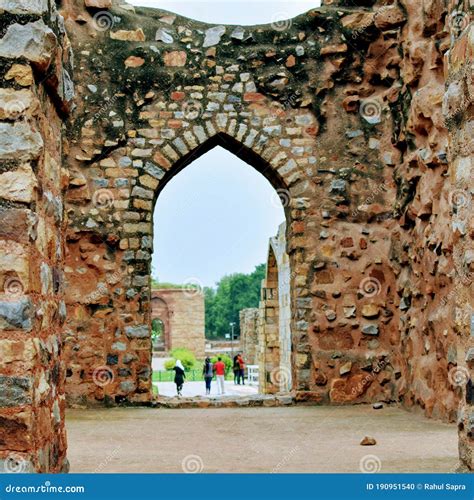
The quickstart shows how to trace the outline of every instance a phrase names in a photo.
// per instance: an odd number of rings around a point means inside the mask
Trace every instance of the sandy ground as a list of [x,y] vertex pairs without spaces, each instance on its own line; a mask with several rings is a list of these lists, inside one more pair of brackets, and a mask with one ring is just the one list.
[[[242,385],[236,385],[231,381],[225,381],[225,396],[245,396],[257,394],[258,390],[256,386]],[[183,397],[206,396],[205,386],[205,382],[201,381],[199,382],[185,382],[182,392]],[[158,387],[159,395],[164,396],[169,396],[173,397],[176,396],[176,385],[172,382],[155,382],[154,385]],[[217,383],[215,379],[211,382],[211,397],[219,397],[217,389]]]
[[[335,407],[300,407],[274,408],[180,409],[153,409],[137,408],[86,410],[67,410],[67,423],[71,472],[238,472],[352,472],[369,471],[392,472],[453,472],[457,464],[457,434],[455,425],[443,424],[390,406],[376,411],[369,406]],[[377,439],[377,446],[360,446],[359,442],[366,434]]]

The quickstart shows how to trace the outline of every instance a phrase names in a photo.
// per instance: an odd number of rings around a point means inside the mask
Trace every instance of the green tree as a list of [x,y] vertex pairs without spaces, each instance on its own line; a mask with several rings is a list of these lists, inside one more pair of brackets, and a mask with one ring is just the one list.
[[210,288],[205,288],[204,292],[205,296],[206,316],[206,338],[224,338],[226,333],[230,333],[230,322],[235,322],[234,333],[240,336],[239,319],[239,313],[241,309],[259,306],[261,281],[265,276],[265,264],[259,264],[251,274],[237,273],[225,276],[218,282],[216,289]]

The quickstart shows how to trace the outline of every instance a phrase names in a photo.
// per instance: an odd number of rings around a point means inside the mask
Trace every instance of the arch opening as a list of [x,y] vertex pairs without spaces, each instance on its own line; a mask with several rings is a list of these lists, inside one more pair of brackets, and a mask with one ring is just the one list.
[[[226,391],[234,395],[248,395],[233,388],[232,377],[238,382],[250,383],[256,392],[267,393],[288,392],[291,388],[291,301],[289,295],[289,259],[286,253],[286,222],[288,213],[276,188],[281,190],[285,185],[280,175],[261,157],[226,134],[218,134],[177,162],[162,180],[156,194],[154,216],[156,223],[154,263],[152,267],[152,301],[160,293],[174,296],[175,305],[170,305],[171,324],[188,325],[176,340],[170,324],[170,344],[173,349],[189,348],[196,356],[197,362],[189,373],[193,383],[202,378],[195,368],[201,371],[204,357],[209,356],[215,362],[220,355],[227,364]],[[272,240],[279,241],[279,265],[284,252],[286,271],[285,304],[290,312],[285,319],[284,360],[276,362],[269,373],[278,378],[278,387],[258,382],[267,375],[261,364],[269,337],[265,329],[271,320],[266,316],[261,279],[273,272],[268,261],[268,251],[273,252]],[[211,233],[205,233],[203,241],[199,239],[201,230],[198,220],[207,218],[194,207],[184,180],[181,194],[175,186],[186,176],[184,169],[193,163],[189,170],[204,170],[203,180],[196,179],[193,188],[199,193],[199,203],[208,195],[207,191],[200,193],[203,184],[215,183],[214,189],[228,192],[224,195],[227,201],[238,193],[238,203],[234,212],[245,206],[238,218],[244,218],[243,225],[237,226],[231,215],[224,215],[230,220],[207,219],[206,224],[213,227]],[[278,203],[281,208],[271,207],[279,215],[265,236],[246,233],[243,237],[238,235],[244,226],[251,226],[262,222],[258,212],[263,210],[253,198],[258,181],[265,185],[264,203],[269,206]],[[169,268],[173,265],[186,267],[187,250],[191,245],[193,251],[206,243],[206,238],[210,239],[210,247],[207,251],[209,260],[204,267],[219,266],[220,274],[206,272],[202,263],[194,259],[196,266],[187,268],[187,275]],[[190,245],[175,236],[180,232],[179,201],[173,206],[160,203],[168,190],[172,190],[170,196],[192,206],[189,218],[197,228],[183,226]],[[175,259],[167,263],[166,252],[160,252],[160,245],[170,237],[169,226],[164,219],[166,210],[172,213],[173,226],[171,238],[175,247],[167,253],[179,254],[180,262]],[[254,252],[253,239],[260,239],[260,255],[252,264],[256,271],[250,271],[248,258],[244,263],[240,248],[250,247]],[[229,259],[224,268],[218,253],[227,237],[232,242],[227,253],[237,253],[241,261]],[[160,394],[170,394],[173,389],[159,381],[168,380],[161,370],[156,370],[153,378]],[[255,310],[256,320],[251,323],[252,333],[241,317],[248,308]],[[244,361],[245,379],[241,379],[235,372],[237,354],[241,354]],[[234,186],[236,179],[231,174],[233,168],[236,176],[241,176],[244,170],[250,174],[243,185]],[[227,305],[224,313],[218,315],[214,308],[223,306],[219,302],[224,296],[236,306]],[[219,213],[229,207],[219,204]],[[233,289],[225,295],[225,286],[229,286]],[[235,235],[227,235],[229,225]],[[263,272],[256,281],[257,269]],[[202,352],[199,344],[203,341],[205,345]],[[217,253],[212,253],[212,247],[218,247]],[[205,390],[202,382],[198,392]],[[178,356],[172,349],[168,354]],[[249,165],[257,172],[252,174]],[[199,254],[204,259],[206,251]],[[227,184],[221,182],[224,176]],[[276,342],[280,344],[279,333]],[[226,324],[222,330],[223,320]]]

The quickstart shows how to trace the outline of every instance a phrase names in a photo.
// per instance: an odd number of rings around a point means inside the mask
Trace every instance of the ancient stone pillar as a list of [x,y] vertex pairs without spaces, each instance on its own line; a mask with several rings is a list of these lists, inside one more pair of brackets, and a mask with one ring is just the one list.
[[443,110],[449,133],[449,148],[450,176],[453,188],[450,197],[452,209],[452,230],[454,234],[454,263],[456,274],[456,285],[452,298],[455,313],[454,324],[458,337],[458,366],[452,377],[463,390],[458,418],[459,440],[459,451],[462,470],[474,468],[474,309],[473,283],[474,279],[474,170],[473,157],[474,151],[473,128],[474,82],[473,67],[474,41],[474,25],[472,21],[472,13],[469,9],[469,2],[457,0],[449,3],[448,24],[451,37],[451,47],[446,56],[446,93],[444,97]]
[[2,2],[0,52],[3,61],[0,90],[0,472],[59,472],[67,469],[64,417],[64,383],[65,369],[62,360],[62,328],[65,318],[63,295],[64,232],[63,193],[67,174],[61,167],[63,151],[62,139],[63,119],[70,109],[74,91],[70,75],[71,67],[69,42],[64,30],[63,21],[56,11],[54,2],[18,0]]

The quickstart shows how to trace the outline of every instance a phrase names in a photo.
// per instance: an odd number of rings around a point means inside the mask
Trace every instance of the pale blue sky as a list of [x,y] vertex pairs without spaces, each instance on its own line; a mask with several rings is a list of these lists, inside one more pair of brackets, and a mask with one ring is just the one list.
[[223,275],[235,272],[251,272],[256,265],[265,261],[269,238],[275,234],[280,223],[284,221],[284,212],[275,190],[260,173],[224,149],[217,147],[195,161],[168,183],[159,196],[155,210],[155,228],[153,265],[154,273],[160,280],[182,283],[194,277],[205,286],[213,286]]
[[276,18],[281,20],[294,17],[320,5],[320,0],[204,0],[190,0],[186,1],[164,0],[128,0],[129,4],[164,9],[194,19],[214,24],[230,24],[249,25],[271,23]]
[[[153,274],[162,281],[180,283],[194,278],[206,286],[213,286],[222,276],[236,272],[251,272],[257,264],[265,262],[268,248],[268,239],[275,234],[280,223],[284,221],[284,212],[274,189],[264,177],[250,166],[222,148],[217,147],[195,161],[169,182],[160,195],[155,208],[155,228],[153,266]],[[310,1],[250,0],[186,1],[158,0],[128,0],[131,4],[164,9],[195,19],[214,24],[221,23],[247,25],[271,23],[276,20],[289,19],[319,5],[319,2]]]

